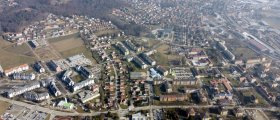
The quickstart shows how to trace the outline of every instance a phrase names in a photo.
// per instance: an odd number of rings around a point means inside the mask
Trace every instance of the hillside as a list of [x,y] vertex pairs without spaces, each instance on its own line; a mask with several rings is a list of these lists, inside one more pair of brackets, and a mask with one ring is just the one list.
[[125,3],[120,0],[16,0],[14,1],[18,3],[18,5],[11,7],[7,5],[5,6],[6,5],[1,6],[2,11],[0,11],[0,33],[3,32],[16,32],[20,31],[23,27],[30,24],[35,21],[39,20],[45,17],[48,13],[52,13],[58,15],[66,16],[70,16],[74,14],[77,15],[86,15],[91,17],[104,18],[108,18],[108,13],[114,8],[118,8],[126,5]]

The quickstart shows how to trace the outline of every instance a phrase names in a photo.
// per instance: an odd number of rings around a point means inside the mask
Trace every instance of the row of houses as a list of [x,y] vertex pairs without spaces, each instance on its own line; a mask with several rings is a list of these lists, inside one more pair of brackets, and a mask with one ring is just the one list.
[[168,102],[183,101],[188,100],[188,95],[186,94],[179,94],[175,95],[160,95],[160,101],[167,102]]
[[6,76],[7,76],[11,75],[15,73],[19,73],[20,72],[29,70],[29,65],[27,64],[22,64],[22,65],[8,69],[4,70],[5,77]]

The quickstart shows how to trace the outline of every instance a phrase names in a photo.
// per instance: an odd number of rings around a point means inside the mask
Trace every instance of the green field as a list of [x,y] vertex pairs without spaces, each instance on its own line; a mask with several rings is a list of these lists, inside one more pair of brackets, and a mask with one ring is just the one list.
[[0,107],[1,105],[0,110],[0,115],[4,114],[6,110],[7,110],[10,105],[10,103],[2,101],[0,101]]

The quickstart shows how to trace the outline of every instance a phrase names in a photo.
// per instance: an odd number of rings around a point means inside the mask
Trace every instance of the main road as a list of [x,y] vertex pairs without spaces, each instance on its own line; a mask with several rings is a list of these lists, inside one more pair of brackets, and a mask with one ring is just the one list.
[[[51,115],[51,118],[53,118],[56,116],[95,116],[99,115],[103,113],[109,113],[107,112],[116,113],[125,113],[129,112],[129,110],[127,109],[122,109],[109,111],[99,112],[82,113],[72,112],[66,112],[54,110],[36,105],[34,105],[22,102],[9,99],[2,97],[0,97],[0,100],[3,101],[25,107],[33,111],[39,111],[47,113]],[[149,110],[154,109],[173,108],[185,108],[183,109],[192,108],[198,108],[196,109],[205,108],[218,107],[218,105],[180,105],[162,106],[158,106],[150,105],[152,106],[137,107],[131,110],[130,111],[134,111]],[[239,106],[241,107],[245,110],[261,110],[276,111],[280,111],[280,108],[274,107],[265,108],[263,107],[245,107]],[[230,109],[231,109],[237,106],[225,106],[225,108]]]

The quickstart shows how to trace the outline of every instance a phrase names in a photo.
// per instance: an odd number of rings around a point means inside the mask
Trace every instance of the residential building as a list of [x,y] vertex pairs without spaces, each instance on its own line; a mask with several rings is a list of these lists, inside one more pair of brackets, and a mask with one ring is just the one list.
[[100,96],[99,92],[94,92],[87,90],[85,91],[81,91],[83,92],[78,93],[79,100],[83,103],[85,103]]
[[89,79],[82,81],[78,83],[74,84],[74,87],[73,85],[71,89],[72,91],[73,92],[74,92],[78,90],[83,88],[84,87],[91,85],[93,85],[95,83],[94,80],[95,79]]
[[153,65],[151,66],[156,65],[156,61],[154,60],[146,54],[143,53],[140,55],[143,60],[150,65]]
[[127,55],[129,54],[129,50],[121,43],[119,41],[116,45],[118,48],[122,53],[122,54]]
[[142,49],[140,48],[135,46],[130,40],[126,40],[125,43],[131,50],[138,52]]
[[51,84],[50,82],[49,88],[50,92],[55,96],[57,96],[61,95],[61,93],[59,89],[57,87],[55,83],[56,82],[52,82]]
[[30,91],[34,90],[35,89],[40,88],[40,82],[36,81],[32,82],[31,82],[24,84],[26,85],[15,87],[17,88],[13,88],[6,92],[6,96],[9,98],[11,98],[24,93]]
[[130,72],[130,79],[136,80],[139,79],[146,79],[147,78],[147,74],[144,72]]
[[44,67],[38,62],[37,61],[34,65],[35,69],[40,73],[44,73],[45,71]]
[[134,57],[133,60],[137,65],[138,66],[143,69],[147,68],[149,66],[142,61],[142,60],[137,57]]
[[36,76],[34,75],[36,74],[30,73],[31,74],[19,73],[14,73],[13,75],[13,79],[16,80],[34,80]]
[[31,101],[40,101],[44,100],[49,99],[50,96],[49,96],[48,92],[41,93],[31,92],[27,92],[23,94],[24,98]]
[[58,64],[53,60],[52,59],[49,63],[50,66],[52,70],[56,71],[57,72],[61,72],[62,70],[60,66],[58,66]]
[[167,70],[161,66],[157,66],[156,68],[159,73],[164,76],[168,75],[168,70]]
[[77,71],[80,71],[78,72],[82,74],[81,75],[87,79],[90,79],[94,77],[93,73],[87,68],[82,66],[78,66],[76,67]]

